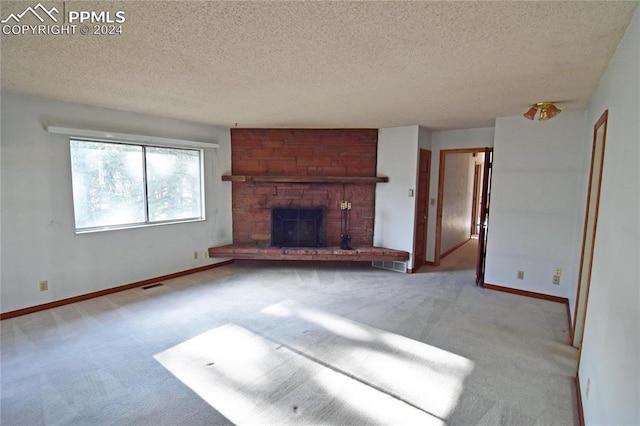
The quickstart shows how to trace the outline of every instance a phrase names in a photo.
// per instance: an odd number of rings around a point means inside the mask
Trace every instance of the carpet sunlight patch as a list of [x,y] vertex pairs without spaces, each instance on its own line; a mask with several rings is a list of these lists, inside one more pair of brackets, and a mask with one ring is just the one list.
[[261,313],[264,317],[264,329],[252,331],[235,324],[228,324],[211,330],[154,356],[156,360],[187,386],[232,422],[238,424],[289,424],[293,423],[332,424],[406,424],[441,425],[454,408],[463,389],[465,377],[472,371],[473,364],[465,358],[413,340],[289,301],[266,308]]

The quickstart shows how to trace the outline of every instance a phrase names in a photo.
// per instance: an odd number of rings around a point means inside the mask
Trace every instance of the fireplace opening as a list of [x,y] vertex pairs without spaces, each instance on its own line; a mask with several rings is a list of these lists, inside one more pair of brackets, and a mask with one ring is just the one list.
[[271,240],[273,246],[282,247],[326,247],[326,229],[323,218],[324,212],[322,208],[272,208],[272,225]]

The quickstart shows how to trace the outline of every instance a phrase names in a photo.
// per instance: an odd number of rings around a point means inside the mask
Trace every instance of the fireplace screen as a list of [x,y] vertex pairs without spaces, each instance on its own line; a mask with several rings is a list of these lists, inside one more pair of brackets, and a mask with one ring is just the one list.
[[273,246],[284,247],[319,247],[326,246],[325,229],[322,208],[274,208],[272,211],[272,228],[271,237]]

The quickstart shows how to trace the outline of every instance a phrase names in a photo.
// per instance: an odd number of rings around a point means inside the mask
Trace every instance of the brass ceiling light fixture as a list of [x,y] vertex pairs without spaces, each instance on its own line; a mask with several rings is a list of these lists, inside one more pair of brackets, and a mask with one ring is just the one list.
[[561,110],[556,107],[552,102],[538,102],[531,107],[523,116],[529,120],[533,120],[538,112],[539,110],[539,120],[547,120],[552,118],[560,114]]

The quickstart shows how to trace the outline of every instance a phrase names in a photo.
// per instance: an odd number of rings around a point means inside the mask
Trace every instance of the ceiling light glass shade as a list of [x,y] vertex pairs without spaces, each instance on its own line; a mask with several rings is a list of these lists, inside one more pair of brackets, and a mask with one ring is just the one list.
[[540,109],[539,120],[544,121],[542,120],[547,120],[551,118],[548,113],[548,109],[547,107],[543,107]]
[[540,102],[533,105],[523,116],[530,120],[534,120],[537,112],[539,111],[539,115],[538,119],[544,121],[552,118],[560,114],[561,110],[556,107],[553,103],[549,102]]
[[537,108],[536,106],[532,106],[525,114],[523,114],[524,117],[530,120],[534,120],[535,116],[537,112]]
[[561,110],[557,108],[554,104],[548,104],[550,105],[546,108],[546,112],[548,116],[548,118],[552,118],[560,114]]

